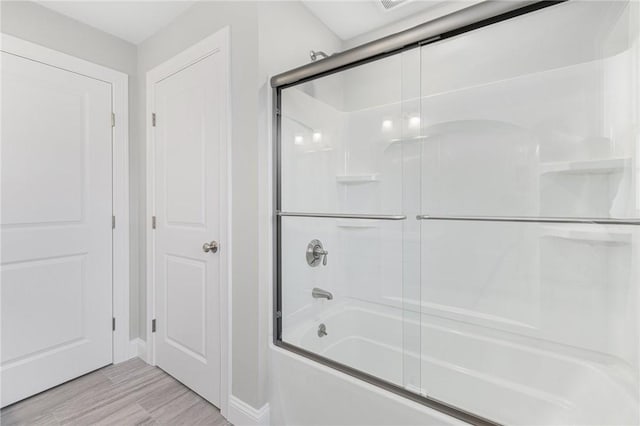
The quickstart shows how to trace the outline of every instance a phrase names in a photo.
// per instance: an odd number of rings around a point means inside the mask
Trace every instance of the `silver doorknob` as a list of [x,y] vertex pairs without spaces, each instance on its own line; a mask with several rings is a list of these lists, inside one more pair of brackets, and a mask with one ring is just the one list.
[[206,253],[210,252],[215,253],[218,251],[218,244],[215,240],[208,243],[204,243],[202,247],[203,251]]

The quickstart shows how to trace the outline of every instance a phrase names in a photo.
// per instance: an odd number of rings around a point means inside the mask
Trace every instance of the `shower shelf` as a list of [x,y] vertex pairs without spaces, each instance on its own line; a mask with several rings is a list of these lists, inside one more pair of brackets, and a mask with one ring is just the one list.
[[354,228],[358,229],[375,228],[379,227],[380,220],[336,220],[336,226],[342,228]]
[[340,175],[336,176],[336,182],[342,184],[349,184],[368,183],[375,182],[379,181],[378,176],[380,176],[376,173],[374,174],[362,174],[344,175]]
[[605,230],[599,227],[597,229],[584,226],[573,226],[559,225],[557,226],[548,226],[543,228],[543,237],[582,241],[598,243],[617,244],[630,244],[632,240],[632,232],[628,230],[617,229]]
[[542,163],[540,166],[540,174],[553,173],[576,174],[604,174],[622,171],[630,163],[630,158],[617,158],[589,160],[554,162]]

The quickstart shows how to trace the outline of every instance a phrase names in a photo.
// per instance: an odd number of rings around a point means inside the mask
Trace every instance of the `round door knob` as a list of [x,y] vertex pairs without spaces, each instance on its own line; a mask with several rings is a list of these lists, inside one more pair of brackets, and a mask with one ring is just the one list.
[[216,241],[212,241],[209,243],[204,243],[202,247],[203,251],[206,253],[210,252],[215,253],[218,251],[218,244]]

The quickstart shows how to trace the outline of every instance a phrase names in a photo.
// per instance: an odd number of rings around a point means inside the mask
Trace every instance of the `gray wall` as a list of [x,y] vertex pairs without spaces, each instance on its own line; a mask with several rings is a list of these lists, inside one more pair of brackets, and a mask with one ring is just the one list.
[[[95,63],[129,74],[129,120],[132,124],[135,120],[136,93],[134,88],[137,60],[137,49],[135,45],[50,10],[33,2],[23,1],[1,1],[0,6],[0,31],[31,42]],[[131,205],[130,216],[130,249],[132,254],[130,272],[130,338],[138,337],[138,304],[139,284],[138,239],[133,237],[138,233],[138,212],[136,208],[138,193],[139,184],[136,180],[137,172],[134,157],[138,150],[138,141],[134,136],[133,127],[130,127],[129,135],[130,141],[130,201]]]
[[[272,246],[269,238],[272,221],[271,210],[271,191],[272,175],[270,165],[272,153],[271,146],[271,122],[270,107],[272,99],[269,78],[274,75],[310,62],[309,50],[322,50],[329,54],[339,52],[342,48],[341,40],[313,15],[299,1],[262,1],[258,3],[259,53],[258,99],[259,103],[258,113],[259,139],[258,145],[259,201],[259,275],[258,289],[260,300],[260,306],[258,330],[263,349],[258,354],[260,371],[268,369],[270,352],[268,348],[272,300],[270,296],[270,289],[272,285]],[[278,377],[264,375],[260,377],[260,392],[267,394],[267,379],[278,381]]]

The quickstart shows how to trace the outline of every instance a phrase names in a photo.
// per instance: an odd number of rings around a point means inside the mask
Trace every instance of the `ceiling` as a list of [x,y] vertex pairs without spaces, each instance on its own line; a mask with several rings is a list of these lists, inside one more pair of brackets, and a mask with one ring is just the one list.
[[168,1],[49,1],[41,0],[36,2],[43,6],[134,44],[140,43],[167,25],[174,19],[196,2],[192,0]]
[[335,34],[342,40],[348,40],[383,27],[387,26],[414,15],[422,13],[446,3],[442,0],[407,0],[386,11],[380,0],[362,0],[358,1],[348,0],[329,1],[307,0],[301,0],[304,5]]
[[[137,45],[157,32],[194,4],[198,0],[135,0],[131,1],[87,0],[82,1],[35,0],[38,4]],[[341,39],[346,41],[405,20],[416,20],[419,16],[431,13],[439,14],[438,9],[448,4],[459,4],[461,8],[467,0],[448,1],[442,0],[411,0],[397,1],[398,5],[387,10],[383,6],[381,0],[300,0],[304,6]],[[390,3],[395,0],[385,0]]]

